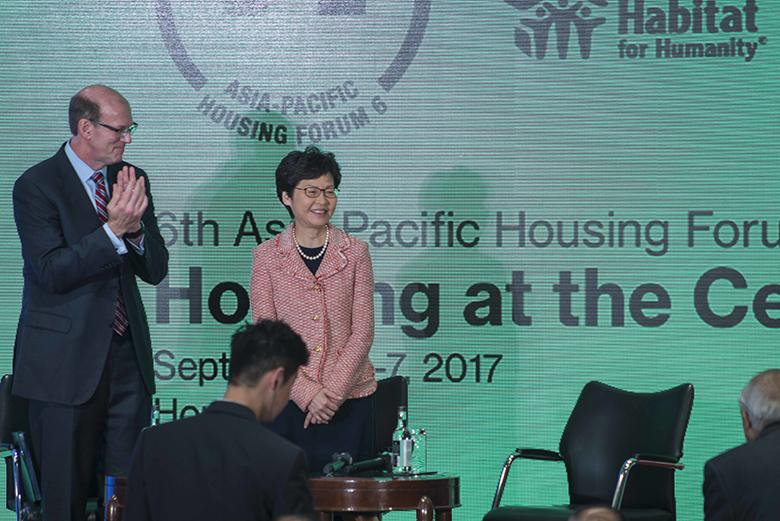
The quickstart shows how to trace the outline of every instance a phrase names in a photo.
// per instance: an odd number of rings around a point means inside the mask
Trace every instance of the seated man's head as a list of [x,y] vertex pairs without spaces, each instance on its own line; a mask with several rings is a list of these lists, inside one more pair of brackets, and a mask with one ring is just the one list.
[[231,355],[228,378],[230,383],[224,399],[238,402],[251,408],[260,421],[270,422],[280,413],[289,401],[290,392],[299,367],[306,364],[309,356],[304,341],[288,325],[281,321],[263,320],[257,323],[245,325],[235,332],[231,341]]
[[620,512],[608,506],[600,505],[591,505],[579,509],[570,517],[570,521],[623,521],[624,518]]
[[771,423],[780,421],[780,369],[769,369],[754,376],[742,392],[739,401],[742,413],[743,429],[747,440],[751,441],[756,439],[765,426]]

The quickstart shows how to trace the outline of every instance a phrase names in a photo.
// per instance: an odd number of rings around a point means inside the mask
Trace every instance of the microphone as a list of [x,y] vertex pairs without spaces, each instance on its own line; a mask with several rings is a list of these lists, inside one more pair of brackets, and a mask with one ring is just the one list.
[[325,465],[322,472],[326,476],[330,477],[352,463],[352,456],[346,452],[340,453],[332,453],[332,461]]
[[343,469],[342,474],[347,475],[353,475],[368,471],[376,470],[391,471],[391,465],[389,454],[384,454],[378,457],[347,464]]

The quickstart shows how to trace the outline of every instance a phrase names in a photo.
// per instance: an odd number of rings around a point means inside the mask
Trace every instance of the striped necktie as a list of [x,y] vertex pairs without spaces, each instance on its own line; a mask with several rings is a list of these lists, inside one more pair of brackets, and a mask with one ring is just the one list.
[[[106,183],[102,172],[96,171],[91,178],[96,187],[95,192],[95,203],[98,216],[103,223],[108,222],[108,214],[107,210],[108,198]],[[122,293],[120,284],[112,327],[115,333],[120,336],[124,335],[128,328],[129,323],[123,301]]]

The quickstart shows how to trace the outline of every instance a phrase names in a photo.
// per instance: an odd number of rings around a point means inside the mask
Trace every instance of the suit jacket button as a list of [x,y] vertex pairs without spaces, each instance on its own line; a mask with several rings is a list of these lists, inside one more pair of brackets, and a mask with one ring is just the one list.
[[318,353],[322,351],[322,347],[319,345],[317,345],[314,351]]
[[320,317],[318,316],[320,315],[315,314],[314,316],[313,314],[312,320],[314,321],[318,321]]

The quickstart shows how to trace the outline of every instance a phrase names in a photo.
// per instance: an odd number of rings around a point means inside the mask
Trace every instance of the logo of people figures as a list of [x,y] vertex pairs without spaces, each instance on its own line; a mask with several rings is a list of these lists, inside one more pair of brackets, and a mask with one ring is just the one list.
[[546,0],[505,0],[506,3],[528,15],[520,19],[522,26],[515,28],[515,44],[525,54],[530,57],[535,55],[537,59],[542,59],[546,56],[551,29],[555,27],[555,39],[559,59],[567,59],[573,27],[576,34],[580,55],[584,59],[590,58],[592,37],[594,29],[606,21],[604,17],[594,17],[590,4],[599,7],[607,7],[607,0],[558,0],[554,3]]

